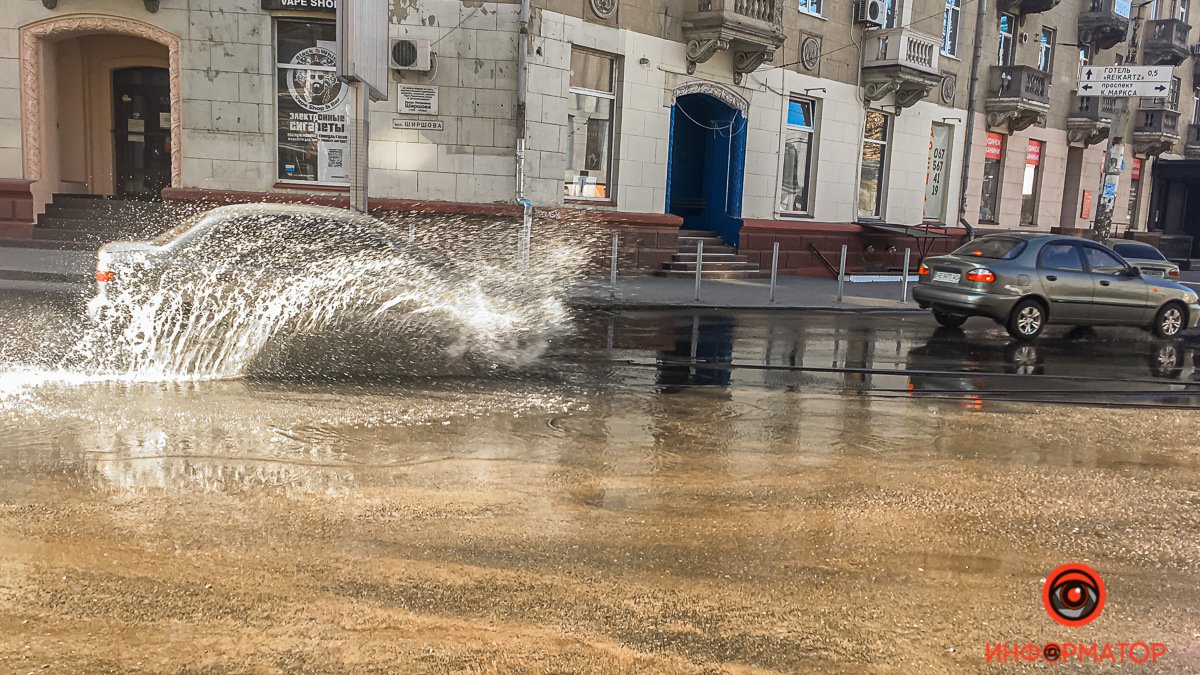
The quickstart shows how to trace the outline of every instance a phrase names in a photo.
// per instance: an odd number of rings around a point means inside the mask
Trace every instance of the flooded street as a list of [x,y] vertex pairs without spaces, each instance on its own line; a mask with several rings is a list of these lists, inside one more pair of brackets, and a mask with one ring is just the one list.
[[[203,382],[93,381],[30,369],[0,374],[0,672],[109,673],[445,673],[976,672],[1018,667],[985,663],[989,643],[1165,643],[1168,652],[1152,666],[1119,665],[1121,672],[1200,673],[1200,445],[1196,433],[1200,364],[1187,343],[1160,343],[1137,331],[1053,332],[1034,346],[1011,344],[993,324],[969,322],[962,332],[945,332],[923,315],[588,313],[538,360],[522,370],[377,380],[248,378]],[[1042,585],[1054,567],[1084,562],[1103,576],[1109,594],[1101,617],[1085,627],[1061,627],[1043,608]],[[5,297],[4,328],[36,344],[80,322],[75,309],[38,296]]]

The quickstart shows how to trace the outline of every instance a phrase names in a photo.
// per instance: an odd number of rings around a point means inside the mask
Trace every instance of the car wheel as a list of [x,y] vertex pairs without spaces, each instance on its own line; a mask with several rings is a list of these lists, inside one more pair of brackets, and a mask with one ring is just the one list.
[[1150,359],[1151,371],[1154,376],[1169,379],[1176,379],[1182,375],[1183,369],[1183,354],[1179,345],[1174,343],[1159,345],[1152,353]]
[[1165,305],[1159,310],[1155,317],[1152,329],[1156,336],[1163,339],[1176,337],[1184,328],[1186,321],[1186,309],[1179,304],[1173,302]]
[[933,315],[935,319],[941,326],[949,328],[957,328],[963,325],[968,317],[964,316],[948,314],[937,311],[933,311]]
[[1041,375],[1043,371],[1043,357],[1037,346],[1026,342],[1015,342],[1008,345],[1005,349],[1005,359],[1009,365],[1006,371],[1012,374],[1027,375]]
[[1043,332],[1047,319],[1046,308],[1039,301],[1032,299],[1027,299],[1018,303],[1012,311],[1006,326],[1010,335],[1020,340],[1031,340],[1036,338]]

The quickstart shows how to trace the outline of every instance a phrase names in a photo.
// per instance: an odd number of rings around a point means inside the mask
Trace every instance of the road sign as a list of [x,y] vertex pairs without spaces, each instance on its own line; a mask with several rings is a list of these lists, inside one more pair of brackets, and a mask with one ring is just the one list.
[[1164,82],[1169,84],[1172,77],[1172,68],[1162,66],[1118,66],[1096,67],[1087,66],[1080,69],[1080,82]]
[[1082,96],[1113,97],[1148,97],[1163,98],[1169,96],[1170,82],[1113,82],[1109,81],[1099,82],[1091,82],[1081,81],[1077,86],[1077,95]]

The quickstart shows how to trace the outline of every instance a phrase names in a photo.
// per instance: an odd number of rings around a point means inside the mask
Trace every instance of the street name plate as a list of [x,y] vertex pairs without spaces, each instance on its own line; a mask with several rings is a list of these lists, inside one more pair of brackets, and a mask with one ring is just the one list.
[[1080,82],[1165,82],[1169,83],[1172,77],[1172,68],[1163,66],[1118,66],[1096,67],[1089,66],[1081,68]]
[[1084,82],[1079,83],[1077,87],[1077,94],[1084,97],[1088,96],[1097,97],[1149,97],[1162,98],[1168,96],[1170,89],[1170,82],[1149,82],[1145,81],[1133,82]]
[[393,119],[393,129],[402,129],[426,131],[440,131],[444,130],[444,121],[440,120],[421,120],[399,119]]

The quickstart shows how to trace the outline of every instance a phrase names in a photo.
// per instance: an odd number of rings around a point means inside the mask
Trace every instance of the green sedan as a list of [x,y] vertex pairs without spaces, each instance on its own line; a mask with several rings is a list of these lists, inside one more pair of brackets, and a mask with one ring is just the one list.
[[1041,233],[1006,233],[977,238],[949,255],[928,258],[919,268],[919,281],[912,294],[920,308],[931,309],[936,320],[945,327],[959,327],[971,316],[987,317],[1006,327],[1011,336],[1025,340],[1037,338],[1050,323],[1078,326],[1136,326],[1150,329],[1160,338],[1171,338],[1195,324],[1200,317],[1197,293],[1189,288],[1163,278],[1145,276],[1108,247],[1086,239]]

